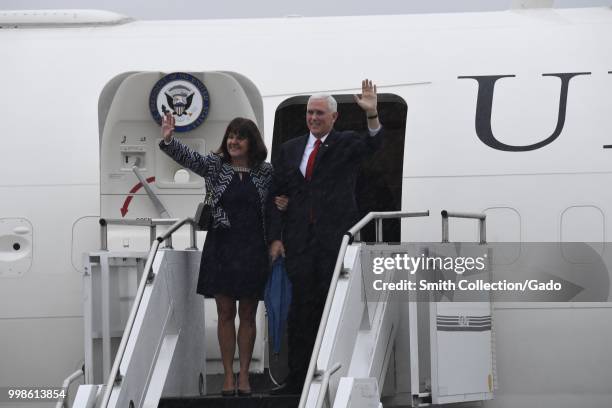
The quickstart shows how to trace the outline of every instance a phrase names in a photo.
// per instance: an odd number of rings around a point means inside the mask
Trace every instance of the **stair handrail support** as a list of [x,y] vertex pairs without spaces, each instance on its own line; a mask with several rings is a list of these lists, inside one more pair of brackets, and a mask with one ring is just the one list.
[[479,220],[479,244],[486,244],[486,214],[482,213],[450,212],[446,210],[441,210],[442,222],[442,243],[449,243],[449,218],[460,218],[475,219]]
[[[328,291],[316,338],[300,398],[299,408],[305,408],[309,391],[314,377],[325,330],[329,317],[333,300],[340,275],[343,268],[344,258],[348,247],[353,241],[362,228],[366,226],[371,220],[376,220],[377,240],[382,240],[382,219],[397,218],[408,218],[429,216],[429,211],[413,212],[408,212],[395,211],[391,212],[370,212],[345,233],[343,237]],[[338,370],[340,366],[333,365],[334,372]],[[320,387],[319,393],[328,391]],[[329,372],[331,376],[329,369],[325,369],[325,372]]]
[[106,384],[104,387],[104,393],[100,405],[101,408],[107,408],[114,385],[121,382],[122,378],[119,369],[126,350],[128,341],[131,335],[140,306],[146,286],[152,282],[154,278],[153,265],[158,250],[161,243],[167,240],[174,232],[187,223],[189,223],[193,231],[195,228],[195,222],[190,216],[174,223],[165,234],[156,238],[149,251],[143,272],[125,328]]
[[84,376],[84,367],[75,371],[71,374],[64,380],[61,388],[63,391],[62,395],[60,395],[56,404],[56,408],[67,408],[67,402],[66,402],[69,398],[69,389],[72,383],[73,383],[81,377]]

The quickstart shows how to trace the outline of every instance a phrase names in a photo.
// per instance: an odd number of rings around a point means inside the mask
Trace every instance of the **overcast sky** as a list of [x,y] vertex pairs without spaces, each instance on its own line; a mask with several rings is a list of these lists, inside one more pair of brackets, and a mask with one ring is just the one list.
[[[300,0],[142,0],[0,0],[0,10],[31,9],[100,9],[114,11],[139,20],[164,19],[248,18],[267,17],[281,17],[289,15],[316,16],[425,13],[504,10],[512,7],[513,3],[520,0]],[[612,0],[554,0],[554,8],[612,6]]]

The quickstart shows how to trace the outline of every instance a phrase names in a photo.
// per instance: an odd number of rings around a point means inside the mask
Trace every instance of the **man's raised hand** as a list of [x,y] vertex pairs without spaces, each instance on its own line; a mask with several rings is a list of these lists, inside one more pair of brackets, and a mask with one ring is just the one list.
[[359,95],[354,95],[355,102],[359,105],[361,109],[365,111],[368,116],[372,116],[377,114],[377,92],[376,85],[372,83],[372,81],[365,78],[362,82],[362,93]]

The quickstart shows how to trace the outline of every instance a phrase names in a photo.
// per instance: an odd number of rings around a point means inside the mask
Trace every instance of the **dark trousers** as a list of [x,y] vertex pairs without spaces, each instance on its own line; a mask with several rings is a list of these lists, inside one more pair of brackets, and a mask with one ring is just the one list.
[[326,249],[310,232],[307,246],[295,254],[288,253],[286,261],[287,267],[287,272],[292,284],[292,299],[288,319],[288,343],[289,375],[286,381],[289,386],[301,389],[304,382],[318,330],[338,252]]

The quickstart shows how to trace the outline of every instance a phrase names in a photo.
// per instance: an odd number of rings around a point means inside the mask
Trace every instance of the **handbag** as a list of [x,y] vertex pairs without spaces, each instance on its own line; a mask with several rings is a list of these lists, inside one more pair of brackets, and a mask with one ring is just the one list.
[[212,208],[209,203],[210,201],[211,195],[207,193],[204,201],[199,204],[197,208],[196,213],[194,217],[195,222],[199,231],[209,231],[212,227]]

